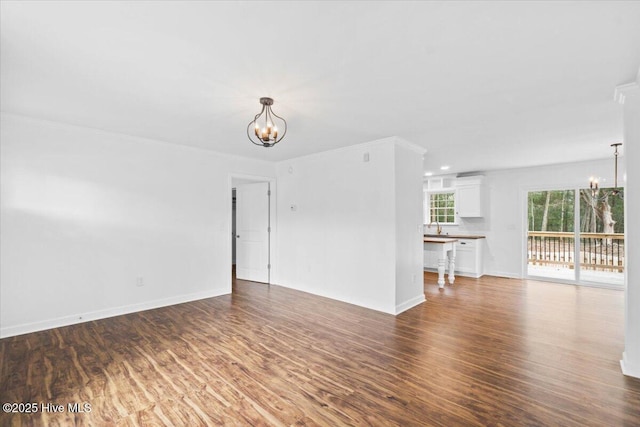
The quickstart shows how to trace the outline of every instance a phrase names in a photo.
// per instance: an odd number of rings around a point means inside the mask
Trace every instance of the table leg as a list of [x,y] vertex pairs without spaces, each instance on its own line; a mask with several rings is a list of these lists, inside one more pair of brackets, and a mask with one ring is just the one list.
[[440,289],[444,288],[445,282],[444,276],[445,272],[445,267],[446,259],[444,258],[439,258],[438,261],[438,284]]
[[455,254],[451,253],[450,252],[449,259],[449,271],[448,276],[449,284],[453,286],[455,279],[455,273],[454,275],[455,267]]

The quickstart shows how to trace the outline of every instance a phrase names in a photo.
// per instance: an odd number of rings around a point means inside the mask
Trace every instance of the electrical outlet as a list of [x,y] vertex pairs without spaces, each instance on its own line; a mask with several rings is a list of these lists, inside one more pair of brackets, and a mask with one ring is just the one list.
[[143,287],[145,285],[144,280],[145,279],[141,276],[138,276],[136,280],[136,286],[139,287]]

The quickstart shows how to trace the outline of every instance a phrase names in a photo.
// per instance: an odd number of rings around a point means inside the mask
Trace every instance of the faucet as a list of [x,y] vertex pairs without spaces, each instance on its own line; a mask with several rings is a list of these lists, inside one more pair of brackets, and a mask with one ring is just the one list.
[[428,228],[431,228],[431,225],[434,223],[432,222],[436,222],[437,227],[436,230],[436,231],[439,236],[442,232],[442,228],[438,221],[436,219],[436,221],[432,221],[428,224]]

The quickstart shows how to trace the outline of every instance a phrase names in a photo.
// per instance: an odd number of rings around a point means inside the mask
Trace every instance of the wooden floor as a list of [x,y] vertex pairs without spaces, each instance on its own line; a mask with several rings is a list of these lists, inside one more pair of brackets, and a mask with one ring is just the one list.
[[[64,404],[64,413],[0,414],[0,425],[179,425],[303,425],[570,426],[640,426],[640,381],[621,375],[619,361],[623,348],[623,292],[490,277],[457,280],[455,285],[439,292],[432,273],[425,276],[427,302],[396,317],[275,286],[238,281],[231,295],[0,340],[0,391],[1,401]],[[67,404],[89,404],[91,412],[70,413]]]

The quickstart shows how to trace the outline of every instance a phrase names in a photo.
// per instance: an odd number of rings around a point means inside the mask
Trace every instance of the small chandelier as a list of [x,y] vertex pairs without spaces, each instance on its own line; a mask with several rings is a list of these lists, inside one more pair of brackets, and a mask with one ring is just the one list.
[[[266,97],[261,97],[260,101],[262,108],[261,112],[255,116],[253,121],[248,124],[247,131],[247,135],[249,139],[253,144],[265,147],[272,147],[283,139],[287,130],[287,123],[283,118],[273,113],[271,106],[274,102],[272,98]],[[275,119],[279,120],[282,133],[279,129]]]
[[[622,145],[622,143],[615,143],[610,145],[614,148],[614,188],[611,192],[612,195],[622,197],[622,194],[618,188],[618,155],[619,157],[618,147]],[[589,186],[593,198],[597,197],[599,190],[599,178],[591,176],[589,182]]]

